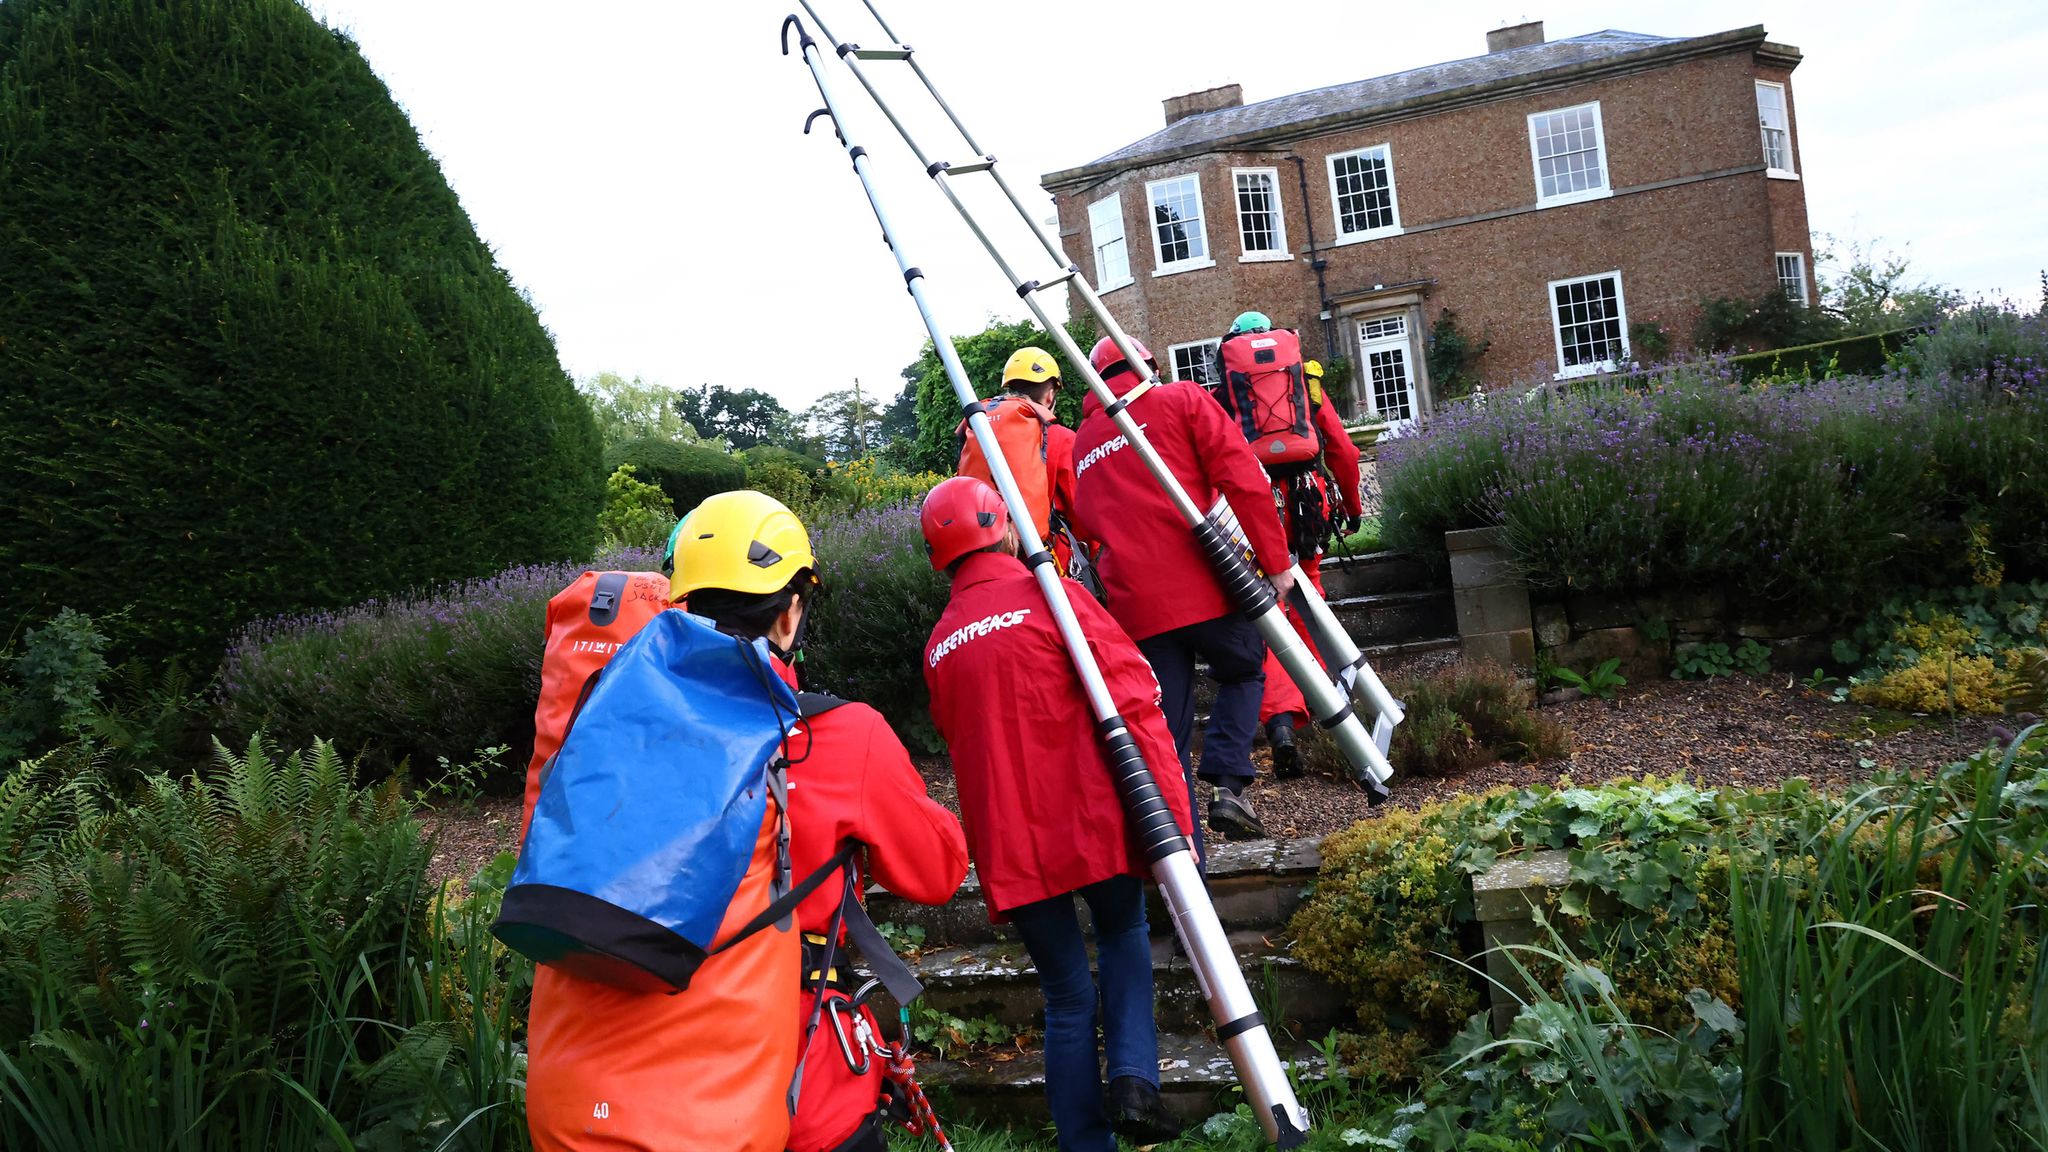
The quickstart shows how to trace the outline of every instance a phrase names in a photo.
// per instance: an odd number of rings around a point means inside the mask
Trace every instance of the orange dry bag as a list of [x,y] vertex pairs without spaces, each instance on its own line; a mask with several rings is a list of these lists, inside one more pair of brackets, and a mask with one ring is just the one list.
[[[1032,513],[1034,524],[1041,539],[1049,539],[1052,507],[1051,500],[1052,471],[1048,456],[1049,427],[1056,420],[1052,413],[1024,396],[1006,395],[984,402],[988,419],[1019,489]],[[994,487],[993,477],[977,440],[969,433],[966,421],[962,421],[957,432],[963,442],[956,474],[975,477]]]
[[540,693],[535,715],[534,751],[526,775],[521,833],[522,839],[539,795],[541,771],[559,749],[571,718],[593,679],[623,644],[632,638],[647,622],[669,606],[669,580],[658,572],[586,571],[549,601]]

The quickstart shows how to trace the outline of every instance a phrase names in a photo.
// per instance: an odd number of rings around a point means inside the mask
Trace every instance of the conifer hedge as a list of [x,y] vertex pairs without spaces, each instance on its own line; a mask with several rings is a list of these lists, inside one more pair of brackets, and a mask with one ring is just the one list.
[[209,663],[230,631],[255,617],[353,602],[434,581],[483,575],[514,563],[587,555],[602,494],[598,435],[533,308],[497,265],[406,117],[352,43],[290,0],[4,0],[0,15],[0,490],[0,635],[67,604],[97,614],[125,608],[141,652]]

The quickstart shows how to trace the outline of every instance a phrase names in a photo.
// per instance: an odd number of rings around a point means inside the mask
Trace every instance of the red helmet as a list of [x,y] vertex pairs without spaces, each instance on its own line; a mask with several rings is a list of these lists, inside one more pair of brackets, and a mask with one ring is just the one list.
[[[1105,336],[1100,339],[1093,348],[1090,355],[1091,364],[1105,381],[1115,374],[1117,369],[1125,364],[1125,358],[1111,337]],[[1145,361],[1156,370],[1156,361],[1146,346],[1134,337],[1129,337],[1130,343]]]
[[940,483],[931,490],[921,505],[920,522],[934,570],[943,571],[961,557],[1002,540],[1008,523],[1008,513],[998,492],[984,481],[971,476],[956,476]]

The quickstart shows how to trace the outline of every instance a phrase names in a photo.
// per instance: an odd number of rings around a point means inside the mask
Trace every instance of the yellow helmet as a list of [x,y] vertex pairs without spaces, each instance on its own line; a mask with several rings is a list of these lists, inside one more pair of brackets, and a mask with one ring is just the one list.
[[1057,361],[1044,350],[1034,346],[1027,346],[1019,349],[1010,356],[1003,369],[1002,383],[1005,387],[1020,382],[1033,385],[1051,382],[1057,385],[1060,379]]
[[815,575],[816,563],[808,534],[800,520],[778,500],[758,491],[744,490],[718,493],[706,499],[680,521],[671,535],[662,565],[670,577],[670,601],[680,602],[697,589],[719,589],[763,595],[780,591],[807,569]]
[[1303,371],[1305,376],[1320,380],[1323,376],[1325,371],[1319,361],[1311,359],[1303,362]]

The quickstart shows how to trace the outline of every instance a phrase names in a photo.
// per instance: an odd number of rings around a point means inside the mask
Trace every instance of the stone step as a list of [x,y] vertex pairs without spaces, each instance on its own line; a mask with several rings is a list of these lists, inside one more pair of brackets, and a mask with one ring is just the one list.
[[1448,589],[1440,590],[1376,593],[1332,599],[1331,606],[1339,621],[1361,650],[1377,645],[1406,643],[1457,634],[1457,622],[1453,597]]
[[[1023,1052],[969,1053],[951,1060],[922,1056],[918,1060],[918,1078],[928,1089],[943,1086],[950,1105],[963,1117],[972,1116],[1009,1125],[1043,1123],[1046,1119],[1043,1053],[1034,1047]],[[1227,1053],[1204,1032],[1185,1033],[1163,1032],[1159,1037],[1161,1094],[1164,1101],[1185,1123],[1197,1124],[1216,1112],[1233,1108],[1237,1100],[1230,1091],[1238,1082]],[[1282,1056],[1303,1079],[1318,1080],[1326,1076],[1323,1060],[1308,1044],[1322,1035],[1291,1037],[1283,1033],[1273,1037]],[[942,1124],[954,1118],[950,1113],[939,1116]]]
[[[1043,1000],[1035,968],[1021,942],[1000,941],[963,948],[955,947],[924,951],[911,966],[925,986],[922,1001],[927,1007],[966,1019],[993,1019],[1013,1029],[1043,1029]],[[1329,983],[1305,968],[1268,934],[1249,929],[1227,933],[1246,980],[1267,1017],[1301,1034],[1320,1036],[1347,1019],[1343,998]],[[1161,1029],[1196,1032],[1211,1024],[1210,1013],[1191,968],[1170,937],[1153,936],[1152,945],[1156,1018]],[[894,1019],[898,1008],[885,992],[876,992],[873,1002],[882,1019]]]
[[1320,574],[1326,597],[1332,600],[1380,593],[1411,591],[1447,591],[1450,586],[1446,572],[1432,570],[1422,559],[1405,553],[1383,551],[1343,557],[1327,556],[1322,560]]
[[[1207,876],[1211,899],[1225,930],[1282,931],[1314,880],[1320,860],[1315,839],[1282,840],[1213,843]],[[923,928],[925,950],[984,944],[1014,938],[1014,932],[989,923],[975,873],[971,871],[958,893],[944,905],[928,906],[908,902],[875,886],[868,893],[869,914],[875,922]],[[1171,932],[1164,905],[1155,888],[1148,887],[1148,920],[1156,936]]]

